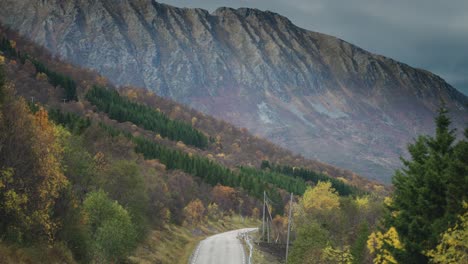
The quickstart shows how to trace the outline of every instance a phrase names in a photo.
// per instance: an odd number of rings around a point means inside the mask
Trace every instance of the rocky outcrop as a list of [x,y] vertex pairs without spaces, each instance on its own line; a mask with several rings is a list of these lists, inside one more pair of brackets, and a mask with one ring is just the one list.
[[406,144],[419,134],[432,132],[434,115],[442,98],[450,110],[456,125],[462,129],[468,120],[467,98],[437,76],[427,71],[416,69],[388,58],[370,53],[337,38],[299,28],[286,18],[275,13],[243,8],[239,9],[220,8],[213,13],[200,9],[177,8],[148,0],[75,0],[71,1],[49,0],[1,0],[0,5],[0,21],[64,58],[78,64],[95,69],[116,83],[142,86],[248,129],[305,156],[353,170],[368,177],[388,181],[392,171],[400,165],[399,156],[405,154]]

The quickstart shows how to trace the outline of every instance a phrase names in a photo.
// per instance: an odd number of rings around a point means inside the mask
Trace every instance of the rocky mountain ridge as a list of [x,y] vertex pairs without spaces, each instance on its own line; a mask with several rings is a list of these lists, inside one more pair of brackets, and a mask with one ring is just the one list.
[[467,106],[468,99],[438,76],[379,55],[372,54],[337,38],[299,28],[286,18],[275,13],[245,8],[236,9],[220,8],[213,13],[200,9],[178,8],[148,0],[41,1],[25,0],[21,1],[5,0],[0,3],[0,21],[56,54],[74,63],[95,69],[120,85],[144,86],[160,95],[171,98],[250,130],[298,153],[355,171],[370,178],[388,181],[392,171],[400,165],[398,157],[405,154],[405,147],[416,135],[432,131],[434,114],[443,99],[450,110],[456,127],[463,128],[468,120]]

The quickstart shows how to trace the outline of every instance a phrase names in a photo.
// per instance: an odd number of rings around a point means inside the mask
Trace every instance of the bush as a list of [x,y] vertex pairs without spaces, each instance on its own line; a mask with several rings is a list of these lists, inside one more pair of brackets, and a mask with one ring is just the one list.
[[90,193],[85,200],[83,204],[88,221],[89,230],[93,239],[93,253],[95,259],[99,262],[112,262],[125,259],[132,251],[136,246],[136,234],[135,229],[131,221],[131,217],[125,209],[115,201],[110,200],[105,192],[101,190],[99,191]]

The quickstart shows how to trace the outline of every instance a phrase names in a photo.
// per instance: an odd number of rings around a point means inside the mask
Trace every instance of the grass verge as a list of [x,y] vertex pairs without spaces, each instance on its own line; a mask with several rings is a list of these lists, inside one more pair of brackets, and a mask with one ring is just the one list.
[[249,227],[259,227],[260,221],[249,218],[242,218],[238,216],[226,217],[218,221],[207,221],[197,226],[187,226],[167,225],[161,230],[152,230],[145,241],[139,245],[133,256],[128,259],[134,263],[159,263],[164,264],[179,263],[187,263],[192,253],[200,241],[211,235],[227,231]]
[[3,242],[0,242],[0,263],[24,264],[43,263],[49,263],[53,264],[57,263],[65,263],[72,264],[76,263],[73,259],[72,253],[65,246],[61,244],[55,244],[50,246],[46,245],[32,245],[28,247],[22,247],[14,245],[8,245]]

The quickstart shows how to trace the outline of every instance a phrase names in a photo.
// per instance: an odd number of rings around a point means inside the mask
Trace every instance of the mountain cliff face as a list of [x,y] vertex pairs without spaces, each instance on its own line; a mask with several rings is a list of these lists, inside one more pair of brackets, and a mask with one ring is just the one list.
[[1,0],[0,5],[0,22],[46,47],[52,52],[77,64],[95,69],[117,83],[146,87],[160,94],[226,120],[267,138],[307,157],[313,158],[355,171],[367,177],[388,181],[393,170],[400,165],[399,156],[405,154],[405,147],[417,134],[433,132],[433,118],[442,98],[450,110],[455,125],[462,129],[468,120],[468,99],[436,75],[366,51],[334,37],[302,29],[294,25],[286,18],[275,13],[249,9],[220,8],[211,14],[205,10],[177,8],[148,0],[77,0],[71,1],[49,0]]

